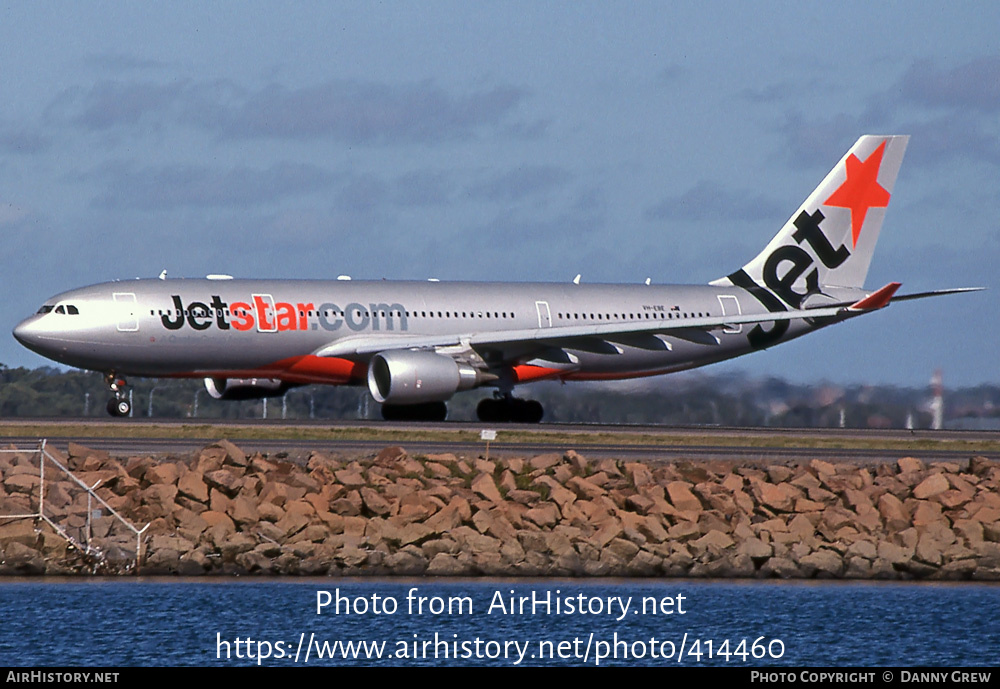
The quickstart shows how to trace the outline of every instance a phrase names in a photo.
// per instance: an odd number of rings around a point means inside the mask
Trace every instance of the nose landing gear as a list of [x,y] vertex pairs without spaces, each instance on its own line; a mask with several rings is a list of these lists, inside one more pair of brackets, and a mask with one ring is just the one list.
[[105,380],[110,390],[114,393],[114,397],[108,400],[106,408],[109,415],[117,417],[129,417],[131,410],[131,405],[126,393],[127,381],[113,372],[105,375]]

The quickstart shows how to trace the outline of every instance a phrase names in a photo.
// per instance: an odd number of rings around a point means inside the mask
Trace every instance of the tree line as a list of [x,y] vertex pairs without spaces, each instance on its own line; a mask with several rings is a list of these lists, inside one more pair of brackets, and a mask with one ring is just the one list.
[[[583,384],[538,383],[518,388],[517,395],[539,400],[546,408],[545,421],[577,423],[814,427],[865,427],[928,428],[932,422],[930,389],[856,385],[800,385],[777,379],[690,373],[649,379],[641,383]],[[261,400],[229,401],[212,399],[199,379],[128,379],[134,417],[205,419],[282,419],[378,419],[381,412],[364,387],[306,386],[291,389],[282,397]],[[33,369],[0,366],[0,417],[106,417],[105,404],[111,396],[100,373],[44,367]],[[972,418],[986,424],[1000,423],[1000,386],[986,385],[945,391],[945,419]],[[456,395],[449,403],[449,420],[475,420],[475,404],[491,393],[489,389]]]

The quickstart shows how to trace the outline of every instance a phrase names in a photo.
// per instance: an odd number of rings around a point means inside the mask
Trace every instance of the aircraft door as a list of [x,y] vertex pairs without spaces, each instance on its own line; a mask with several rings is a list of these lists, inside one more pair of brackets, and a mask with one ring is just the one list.
[[272,295],[268,294],[252,294],[253,308],[255,312],[258,332],[277,332],[277,321],[275,303]]
[[548,328],[552,326],[551,318],[551,314],[548,302],[544,301],[536,301],[536,308],[538,316],[538,328]]
[[136,303],[136,298],[134,293],[113,293],[113,298],[116,308],[118,321],[116,329],[120,332],[134,332],[138,331],[138,325]]
[[[718,295],[717,297],[721,307],[723,316],[732,315],[742,315],[741,308],[738,299],[735,295]],[[742,324],[732,324],[724,327],[723,332],[727,334],[739,334],[742,330]]]

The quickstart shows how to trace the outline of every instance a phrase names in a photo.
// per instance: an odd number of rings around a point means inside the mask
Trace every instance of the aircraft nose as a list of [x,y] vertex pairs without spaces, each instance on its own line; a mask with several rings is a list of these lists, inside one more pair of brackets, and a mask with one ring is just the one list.
[[13,335],[18,342],[27,347],[37,344],[38,340],[38,330],[36,326],[37,319],[33,317],[24,320],[15,327],[13,331]]

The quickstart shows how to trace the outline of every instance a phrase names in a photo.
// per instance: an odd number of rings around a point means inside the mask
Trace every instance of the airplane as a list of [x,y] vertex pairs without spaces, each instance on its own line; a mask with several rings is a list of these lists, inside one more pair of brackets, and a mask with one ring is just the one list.
[[507,283],[419,281],[289,280],[250,280],[215,274],[203,279],[144,279],[107,282],[58,294],[13,329],[14,337],[27,348],[65,365],[102,372],[113,395],[106,406],[112,416],[129,416],[126,376],[201,378],[212,398],[240,400],[280,396],[293,387],[311,384],[366,385],[387,420],[445,420],[448,400],[458,392],[491,387],[494,395],[481,400],[476,411],[481,421],[539,423],[545,413],[540,402],[513,397],[515,386],[541,380],[614,380],[671,373],[737,357],[888,306],[892,302],[976,290],[960,288],[897,296],[897,281],[873,291],[863,286],[909,136],[863,136],[857,141],[757,256],[740,269],[705,285],[605,284]]

